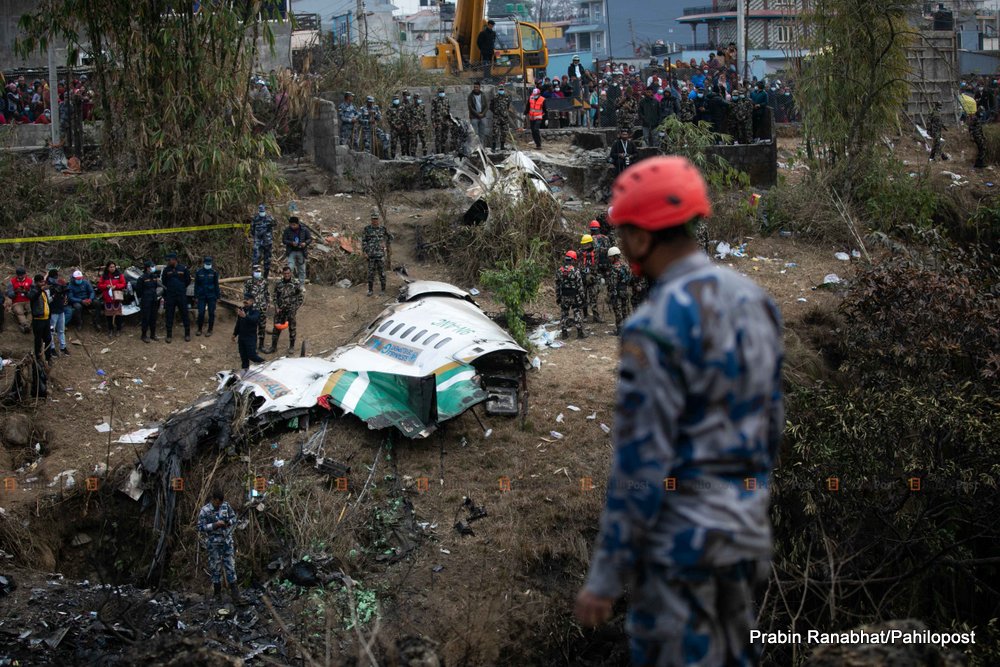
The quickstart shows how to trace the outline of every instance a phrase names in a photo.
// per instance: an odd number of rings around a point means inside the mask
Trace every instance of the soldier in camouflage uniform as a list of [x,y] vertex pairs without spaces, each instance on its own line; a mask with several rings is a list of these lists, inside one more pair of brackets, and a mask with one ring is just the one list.
[[634,665],[750,665],[758,663],[760,644],[750,645],[749,636],[754,624],[753,593],[766,574],[771,551],[768,484],[784,427],[781,380],[782,328],[779,310],[763,289],[736,272],[713,263],[692,239],[690,220],[711,213],[706,186],[697,169],[685,158],[660,156],[643,161],[615,183],[612,222],[620,225],[621,247],[637,269],[657,285],[649,300],[623,325],[613,437],[614,448],[605,505],[586,583],[577,598],[575,615],[584,625],[595,626],[609,620],[614,602],[628,585],[631,593],[626,623]]
[[648,293],[649,284],[645,277],[633,277],[630,281],[631,294],[630,296],[632,311],[636,311],[645,300]]
[[303,303],[303,292],[301,284],[297,279],[293,278],[291,268],[287,266],[282,270],[282,279],[275,285],[274,294],[275,313],[274,318],[274,329],[270,348],[263,352],[274,353],[283,328],[286,324],[289,332],[289,353],[293,352],[296,339],[296,317],[297,311]]
[[948,156],[944,152],[942,146],[943,141],[942,136],[944,125],[940,115],[941,105],[938,101],[932,108],[928,120],[928,130],[932,144],[929,160],[934,162],[936,154],[940,153],[941,160],[948,160]]
[[693,122],[696,115],[696,108],[694,102],[687,94],[682,94],[680,101],[680,112],[677,117],[684,122]]
[[618,104],[617,113],[617,123],[620,130],[628,130],[630,133],[632,129],[637,124],[638,106],[635,95],[631,89],[626,89]]
[[575,265],[577,258],[577,253],[571,250],[566,253],[563,266],[558,269],[556,275],[555,287],[557,303],[561,308],[560,322],[561,334],[564,339],[569,337],[568,326],[576,326],[578,338],[583,339],[586,335],[582,324],[581,303],[584,293],[584,287],[582,275]]
[[[386,115],[389,126],[390,142],[390,149],[388,155],[390,159],[395,159],[397,152],[397,147],[401,144],[403,135],[407,130],[406,128],[408,121],[406,109],[402,106],[400,98],[396,95],[392,100],[391,105]],[[402,152],[405,154],[405,147]]]
[[730,122],[731,132],[735,139],[735,143],[740,144],[748,144],[752,142],[753,124],[752,126],[753,104],[743,90],[735,90],[732,97],[733,103],[729,109],[731,117]]
[[414,110],[415,105],[410,93],[408,90],[403,90],[401,98],[401,107],[403,111],[403,117],[404,131],[400,136],[401,155],[413,157],[415,154],[415,136],[416,114]]
[[600,323],[598,300],[600,285],[600,278],[598,270],[598,258],[596,245],[592,236],[586,234],[581,237],[581,244],[578,253],[578,265],[584,285],[584,293],[582,297],[582,310],[584,318],[591,314],[594,323]]
[[232,532],[237,522],[237,515],[225,500],[223,492],[219,488],[212,491],[210,502],[203,506],[198,515],[197,530],[205,535],[205,543],[208,554],[208,567],[213,585],[213,599],[217,601],[221,598],[223,573],[230,590],[233,602],[237,604],[242,602],[237,582]]
[[258,339],[257,350],[263,353],[267,351],[264,348],[264,340],[266,331],[267,317],[267,311],[270,303],[269,294],[267,286],[267,280],[263,275],[259,266],[255,264],[252,269],[252,274],[251,278],[247,279],[244,284],[244,297],[251,296],[254,298],[254,305],[260,312],[260,317],[258,321]]
[[622,322],[630,313],[629,301],[629,285],[632,277],[629,267],[620,260],[620,248],[612,247],[608,252],[611,263],[606,280],[609,306],[615,317],[615,335],[620,335]]
[[259,264],[263,266],[264,277],[267,278],[270,269],[273,245],[273,234],[275,221],[267,212],[264,204],[260,204],[257,215],[251,220],[250,229],[250,234],[253,244],[252,261],[255,265]]
[[387,244],[391,240],[391,236],[386,229],[379,224],[379,214],[377,209],[372,209],[371,214],[371,223],[364,228],[362,238],[362,248],[368,260],[368,268],[367,279],[368,289],[367,296],[373,295],[374,277],[378,275],[382,292],[385,293],[386,283],[385,268],[384,264]]
[[423,156],[427,155],[427,118],[426,111],[423,100],[419,94],[414,94],[413,104],[411,108],[412,120],[412,129],[411,148],[414,155],[418,152],[418,143]]
[[358,118],[359,113],[353,102],[354,94],[349,91],[344,93],[344,101],[338,105],[338,115],[340,124],[339,141],[341,145],[347,145],[351,148],[357,148],[353,140],[355,124]]
[[981,113],[977,111],[969,117],[969,130],[970,136],[976,146],[977,150],[976,159],[974,165],[976,169],[985,167],[985,139],[982,127]]
[[[380,108],[375,102],[375,97],[370,96],[366,97],[366,105],[360,110],[360,128],[362,140],[359,144],[364,146],[364,150],[376,154],[385,155],[388,151],[387,138],[379,124],[382,120],[382,114]],[[378,141],[381,145],[373,148],[373,141]]]
[[436,96],[432,103],[431,110],[431,120],[434,132],[435,144],[435,153],[444,153],[448,151],[449,147],[448,145],[449,133],[452,127],[450,108],[450,104],[447,98],[444,88],[439,88]]
[[499,150],[504,150],[507,137],[509,133],[510,121],[510,109],[511,101],[506,92],[504,85],[501,84],[497,86],[496,92],[489,104],[489,109],[492,114],[492,123],[491,148],[495,151],[499,145]]

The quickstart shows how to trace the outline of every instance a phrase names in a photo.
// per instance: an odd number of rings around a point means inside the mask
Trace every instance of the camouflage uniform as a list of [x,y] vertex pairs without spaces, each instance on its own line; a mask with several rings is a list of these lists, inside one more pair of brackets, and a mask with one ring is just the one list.
[[690,99],[687,95],[683,95],[680,101],[680,112],[678,116],[681,121],[686,122],[693,122],[696,115],[696,110],[694,100]]
[[638,108],[637,102],[635,98],[630,92],[626,92],[625,96],[619,101],[617,112],[617,121],[619,129],[631,131],[633,127],[637,124]]
[[433,126],[435,142],[435,153],[444,153],[448,151],[448,144],[449,132],[452,126],[450,115],[450,104],[447,98],[436,97],[432,102],[431,111],[431,121]]
[[426,156],[427,150],[426,136],[427,126],[427,117],[424,104],[422,100],[418,100],[419,96],[415,96],[414,102],[410,108],[412,133],[411,144],[412,154],[416,154],[419,145],[422,150],[422,154]]
[[648,280],[643,276],[642,278],[634,278],[630,281],[631,293],[631,305],[633,311],[637,310],[640,305],[645,301],[648,291]]
[[252,219],[250,227],[250,234],[253,241],[252,264],[262,266],[263,274],[265,278],[269,275],[271,263],[273,244],[274,219],[268,213],[262,216],[259,214]]
[[385,243],[392,238],[384,226],[369,224],[363,229],[362,248],[368,259],[368,271],[367,275],[368,291],[372,292],[375,276],[378,275],[382,292],[385,292],[386,280],[384,263],[385,255]]
[[349,145],[350,149],[358,147],[353,139],[355,123],[359,116],[359,112],[354,104],[345,101],[338,104],[338,115],[340,123],[339,141],[341,145]]
[[928,120],[928,129],[932,144],[929,160],[933,161],[938,153],[941,153],[941,158],[945,157],[941,148],[942,140],[942,135],[944,127],[943,122],[936,108],[931,110]]
[[983,133],[982,124],[979,114],[977,113],[971,116],[969,122],[969,130],[970,136],[976,146],[977,150],[976,160],[974,164],[974,168],[981,168],[985,167],[985,138]]
[[254,300],[254,305],[260,312],[260,318],[258,321],[258,349],[263,349],[266,330],[267,316],[267,312],[270,302],[269,294],[267,286],[267,280],[263,278],[258,279],[252,277],[244,282],[244,299],[248,296],[253,296]]
[[[226,583],[236,583],[235,563],[232,533],[237,521],[237,515],[227,502],[222,502],[217,511],[210,502],[201,508],[198,519],[198,531],[206,535],[205,540],[208,556],[208,567],[213,584],[220,584],[224,570]],[[226,521],[227,525],[220,528],[215,528],[214,523],[220,520]]]
[[609,306],[615,317],[615,333],[619,335],[622,322],[629,314],[630,310],[629,297],[629,287],[632,277],[629,267],[621,261],[615,261],[611,265],[606,280]]
[[730,106],[731,122],[731,132],[737,144],[748,144],[752,142],[753,126],[752,127],[753,104],[750,100],[740,93],[740,99],[736,101]]
[[659,279],[649,300],[624,324],[613,436],[614,452],[601,525],[585,588],[595,595],[616,598],[627,584],[632,592],[626,623],[634,665],[756,665],[758,648],[748,642],[753,623],[752,598],[754,585],[762,580],[771,552],[768,482],[784,426],[781,383],[782,341],[780,314],[772,300],[756,284],[724,267],[716,266],[701,252],[674,263]]
[[579,270],[571,264],[565,264],[557,270],[555,286],[557,302],[561,309],[560,322],[561,333],[564,338],[568,336],[568,327],[573,326],[577,328],[578,337],[582,338],[585,336],[582,324],[581,304],[584,294],[583,278]]
[[380,152],[384,154],[387,150],[385,133],[378,125],[382,119],[382,114],[379,106],[375,103],[371,108],[366,105],[360,110],[360,124],[362,140],[359,144],[364,146],[364,150],[374,154],[372,143],[373,138],[377,139],[382,145]]
[[510,109],[511,101],[509,95],[494,95],[489,104],[489,109],[492,114],[492,125],[491,148],[495,149],[499,146],[499,150],[504,150],[510,127]]
[[[275,325],[287,323],[289,335],[289,350],[293,350],[296,339],[296,317],[297,311],[303,303],[303,294],[301,283],[293,277],[290,281],[281,280],[275,285],[274,292],[275,313],[274,318]],[[275,326],[270,349],[272,352],[277,349],[277,344],[282,331]]]
[[387,112],[387,120],[389,125],[390,137],[390,149],[388,156],[393,159],[397,156],[397,146],[402,147],[402,154],[406,154],[407,146],[403,144],[403,136],[407,131],[407,127],[408,120],[406,114],[406,109],[401,105],[393,104]]
[[579,264],[579,270],[581,274],[584,286],[584,293],[582,297],[582,311],[585,318],[591,314],[594,322],[601,322],[598,312],[598,298],[600,287],[596,250],[591,243],[578,250]]

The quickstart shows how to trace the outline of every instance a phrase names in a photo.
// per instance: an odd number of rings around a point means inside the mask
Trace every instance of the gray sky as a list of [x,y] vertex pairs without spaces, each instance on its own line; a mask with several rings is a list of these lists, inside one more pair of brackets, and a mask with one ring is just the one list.
[[[628,22],[631,17],[636,43],[661,39],[667,42],[690,43],[692,35],[690,27],[678,23],[674,20],[682,14],[685,7],[711,5],[711,0],[607,0],[613,55],[622,57],[632,55],[631,36]],[[707,37],[707,30],[702,26],[699,31],[699,40],[704,41]]]

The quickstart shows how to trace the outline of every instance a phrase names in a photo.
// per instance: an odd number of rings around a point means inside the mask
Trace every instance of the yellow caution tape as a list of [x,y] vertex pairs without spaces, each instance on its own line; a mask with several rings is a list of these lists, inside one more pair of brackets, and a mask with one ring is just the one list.
[[246,230],[250,226],[245,223],[226,223],[222,224],[155,229],[147,230],[131,230],[112,232],[66,235],[12,238],[0,239],[0,245],[7,244],[39,242],[88,240],[93,239],[124,237],[148,235],[182,233],[211,230],[239,228]]

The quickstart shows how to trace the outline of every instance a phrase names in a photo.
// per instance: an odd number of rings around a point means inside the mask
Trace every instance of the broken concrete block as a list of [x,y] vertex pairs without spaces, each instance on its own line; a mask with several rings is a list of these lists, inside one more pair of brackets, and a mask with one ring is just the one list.
[[33,425],[31,421],[25,414],[15,413],[8,416],[3,433],[3,440],[8,446],[25,447],[30,444]]

